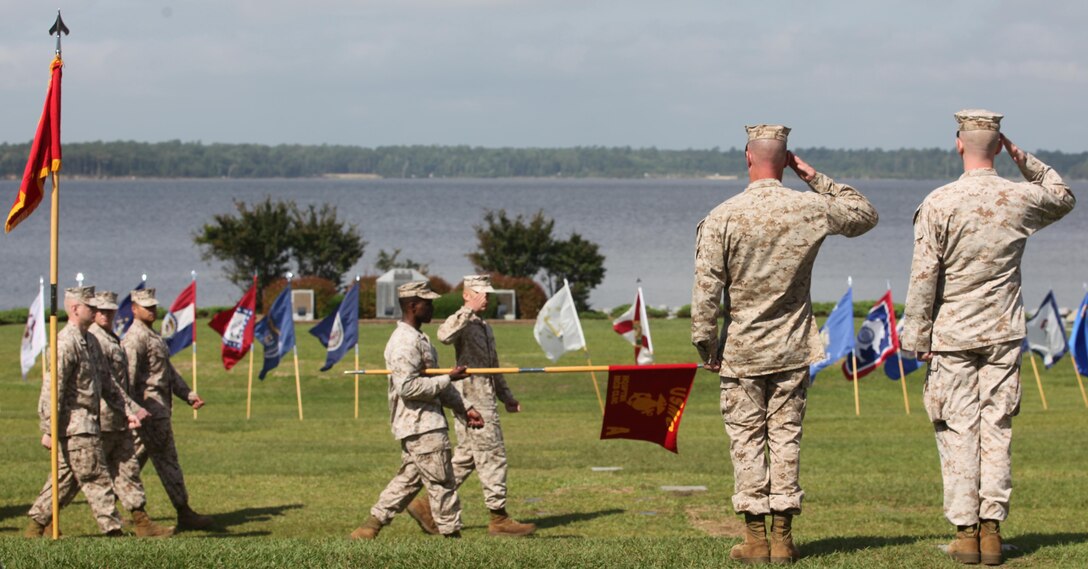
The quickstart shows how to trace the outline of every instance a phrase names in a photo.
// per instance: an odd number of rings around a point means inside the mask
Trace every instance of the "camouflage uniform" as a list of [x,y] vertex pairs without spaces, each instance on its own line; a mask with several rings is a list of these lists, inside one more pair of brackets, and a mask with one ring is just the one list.
[[[58,419],[58,497],[61,507],[66,506],[82,490],[92,510],[100,530],[105,533],[120,529],[122,524],[115,505],[116,499],[105,463],[100,435],[101,431],[99,420],[100,401],[104,399],[113,409],[124,410],[126,405],[123,397],[112,381],[102,381],[103,356],[96,340],[88,333],[83,333],[75,323],[69,323],[57,336]],[[44,527],[52,521],[52,482],[50,476],[27,515]],[[51,421],[50,386],[44,381],[39,402],[40,427],[43,434],[49,434]]]
[[405,322],[399,322],[387,344],[384,354],[387,367],[390,371],[388,387],[391,427],[394,438],[401,442],[402,464],[397,474],[382,492],[370,512],[383,526],[389,524],[395,514],[402,511],[422,487],[426,487],[437,527],[443,535],[461,530],[461,508],[453,475],[447,422],[442,407],[447,406],[458,416],[464,416],[467,408],[448,375],[430,377],[421,375],[422,370],[437,366],[437,353],[426,335]]
[[[478,471],[487,507],[491,510],[502,510],[506,503],[507,460],[502,430],[497,409],[496,398],[504,403],[517,403],[502,374],[491,375],[474,375],[455,383],[456,388],[468,405],[473,406],[483,417],[486,425],[480,429],[469,429],[460,417],[455,423],[458,443],[453,453],[452,464],[457,487],[461,486],[474,470]],[[472,368],[499,366],[494,335],[490,325],[463,306],[439,327],[437,335],[442,344],[454,344],[457,357],[457,365]]]
[[[121,413],[116,412],[103,401],[100,408],[101,435],[103,450],[114,491],[124,508],[130,512],[143,509],[146,504],[146,497],[140,474],[140,465],[136,456],[134,434],[129,432],[126,417]],[[138,407],[131,398],[132,392],[128,372],[128,362],[119,340],[111,330],[104,329],[95,323],[90,326],[89,333],[96,338],[102,350],[104,361],[110,372],[109,381],[113,381],[118,387],[134,415]]]
[[171,424],[172,395],[188,402],[192,391],[184,380],[171,364],[169,349],[163,338],[141,321],[135,319],[121,342],[128,360],[128,373],[136,399],[151,415],[137,431],[135,442],[136,454],[141,471],[149,457],[174,507],[179,509],[188,504],[188,495],[179,461]]
[[1076,200],[1056,172],[1029,153],[1021,171],[1028,183],[1015,183],[999,177],[993,168],[968,170],[959,180],[935,190],[922,203],[914,217],[915,242],[910,285],[907,297],[902,342],[904,349],[934,353],[924,387],[924,403],[936,433],[944,485],[944,514],[956,526],[970,526],[982,519],[1006,520],[1011,489],[1011,418],[1018,413],[1020,398],[1020,345],[1026,331],[1022,301],[1020,264],[1027,237],[1071,212]]
[[734,467],[735,489],[733,509],[759,516],[770,512],[799,513],[804,494],[798,484],[799,452],[808,383],[808,366],[825,358],[810,304],[811,271],[822,241],[829,235],[858,236],[876,225],[878,216],[870,202],[854,189],[817,172],[808,184],[813,192],[794,192],[774,178],[751,181],[745,191],[716,207],[698,226],[692,308],[692,340],[705,362],[717,358],[719,340],[717,318],[724,290],[726,336],[721,362],[721,407]]

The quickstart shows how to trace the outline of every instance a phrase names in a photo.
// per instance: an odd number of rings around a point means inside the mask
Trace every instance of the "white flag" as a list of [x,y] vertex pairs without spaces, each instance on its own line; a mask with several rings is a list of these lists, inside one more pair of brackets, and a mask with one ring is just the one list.
[[652,341],[650,333],[649,320],[646,313],[644,300],[641,287],[637,291],[635,301],[628,310],[613,322],[613,329],[635,346],[635,357],[637,365],[648,365],[654,363]]
[[536,323],[534,327],[534,335],[538,343],[552,362],[556,362],[565,352],[584,349],[586,344],[578,315],[567,283],[564,279],[564,287],[560,290],[547,301],[538,314]]
[[30,306],[27,320],[22,339],[21,356],[22,377],[25,379],[29,370],[33,367],[38,356],[44,349],[46,345],[46,338],[44,308],[44,286],[40,284],[39,293]]
[[1063,322],[1058,310],[1055,298],[1051,290],[1044,299],[1038,311],[1027,322],[1027,335],[1025,339],[1026,346],[1041,356],[1045,365],[1048,369],[1064,356],[1067,350],[1067,340]]

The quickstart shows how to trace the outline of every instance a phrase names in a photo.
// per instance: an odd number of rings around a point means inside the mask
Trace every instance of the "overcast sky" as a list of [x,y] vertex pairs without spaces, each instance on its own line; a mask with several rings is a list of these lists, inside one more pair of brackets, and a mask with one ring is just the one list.
[[979,106],[1005,113],[1004,132],[1027,149],[1088,150],[1084,127],[1088,108],[1088,2],[911,1],[799,2],[509,0],[0,0],[0,142],[25,142],[31,138],[42,107],[53,43],[46,33],[59,6],[72,33],[64,39],[64,141],[119,140],[379,145],[418,144],[542,147],[589,145],[679,148],[743,147],[745,123],[774,122],[792,126],[791,146],[845,148],[949,147],[954,130],[953,111]]

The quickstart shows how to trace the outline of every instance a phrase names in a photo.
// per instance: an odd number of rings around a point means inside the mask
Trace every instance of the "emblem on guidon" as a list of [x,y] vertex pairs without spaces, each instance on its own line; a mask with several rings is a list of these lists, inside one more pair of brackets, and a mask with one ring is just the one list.
[[169,340],[174,336],[177,331],[177,320],[172,312],[168,312],[163,320],[161,331],[161,336],[165,339]]
[[327,350],[329,352],[333,352],[337,350],[341,347],[344,337],[344,330],[339,312],[337,312],[331,329],[329,335]]
[[881,344],[884,339],[885,334],[883,326],[878,322],[868,320],[862,324],[858,333],[857,339],[861,347],[869,348],[879,352]]
[[249,321],[253,316],[253,311],[243,308],[239,308],[232,316],[225,333],[223,337],[223,343],[234,349],[241,349],[247,325]]

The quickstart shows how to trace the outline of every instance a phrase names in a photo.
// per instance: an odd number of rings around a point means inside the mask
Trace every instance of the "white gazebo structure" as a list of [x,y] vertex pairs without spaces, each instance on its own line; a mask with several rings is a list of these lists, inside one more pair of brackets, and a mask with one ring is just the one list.
[[397,287],[409,282],[429,279],[417,270],[404,268],[395,268],[380,276],[376,281],[376,301],[375,310],[377,319],[399,319],[401,315],[397,293]]

